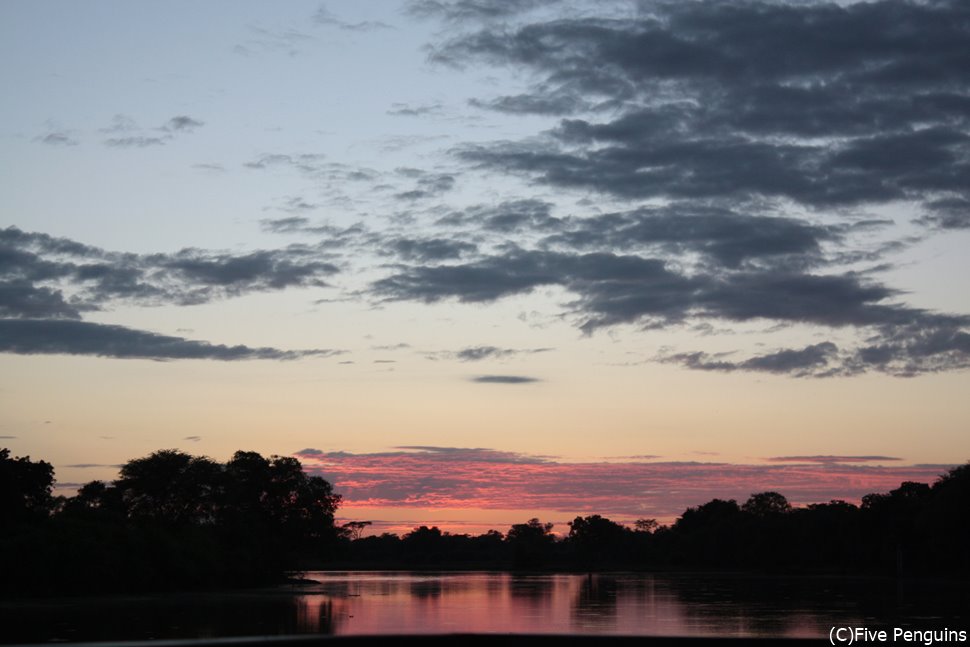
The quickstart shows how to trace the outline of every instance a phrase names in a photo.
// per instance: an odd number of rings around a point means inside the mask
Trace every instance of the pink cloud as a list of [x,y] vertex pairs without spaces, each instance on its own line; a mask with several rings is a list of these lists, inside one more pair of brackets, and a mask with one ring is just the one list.
[[548,458],[476,448],[412,447],[394,451],[365,454],[304,451],[299,454],[309,472],[326,477],[344,497],[344,504],[351,507],[549,510],[577,513],[596,513],[626,518],[649,517],[671,521],[687,508],[718,498],[745,500],[750,494],[770,490],[782,492],[795,506],[838,499],[857,501],[867,493],[889,491],[904,481],[932,482],[947,469],[942,465],[886,466],[861,465],[857,462],[809,461],[792,464],[740,464],[697,462],[611,462],[562,463]]

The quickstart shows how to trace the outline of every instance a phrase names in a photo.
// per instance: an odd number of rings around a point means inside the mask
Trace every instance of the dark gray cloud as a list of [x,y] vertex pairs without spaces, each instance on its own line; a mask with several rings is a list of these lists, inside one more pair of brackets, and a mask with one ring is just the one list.
[[476,245],[464,241],[442,238],[426,238],[420,239],[401,237],[403,238],[391,238],[385,241],[383,245],[386,251],[392,252],[404,260],[425,262],[434,261],[454,260],[478,251]]
[[67,302],[60,290],[35,286],[31,281],[23,279],[0,281],[0,317],[28,317],[80,319],[80,308]]
[[639,18],[620,20],[586,18],[537,20],[516,26],[488,26],[471,34],[463,34],[434,51],[435,60],[451,63],[487,62],[530,69],[538,78],[530,93],[476,103],[501,110],[550,114],[609,109],[607,120],[568,119],[546,134],[544,148],[531,141],[466,146],[458,152],[464,160],[494,170],[521,174],[554,186],[594,190],[627,199],[658,197],[740,201],[752,198],[784,199],[814,207],[862,205],[902,199],[927,201],[944,195],[967,196],[970,153],[967,128],[970,111],[970,84],[964,71],[970,62],[970,6],[956,1],[833,4],[705,0],[649,3]]
[[868,215],[869,206],[904,200],[919,211],[917,223],[938,230],[970,228],[970,78],[970,5],[952,0],[850,3],[713,0],[643,3],[623,19],[564,3],[552,13],[535,11],[545,4],[423,0],[409,4],[410,14],[460,23],[444,43],[431,48],[432,60],[459,67],[482,62],[522,70],[531,87],[517,95],[469,99],[473,106],[509,113],[561,116],[553,129],[517,140],[458,145],[452,152],[468,165],[552,187],[604,194],[608,200],[651,201],[651,205],[604,213],[587,194],[587,212],[558,218],[549,202],[525,200],[469,207],[438,216],[435,224],[455,240],[475,240],[479,253],[459,260],[408,258],[370,286],[377,297],[393,300],[487,302],[553,285],[575,295],[565,306],[585,332],[626,323],[645,328],[743,323],[798,324],[822,329],[812,344],[752,355],[679,352],[657,358],[700,370],[753,371],[800,376],[850,375],[872,370],[902,376],[970,367],[970,316],[932,312],[902,304],[903,294],[875,278],[886,267],[884,256],[912,244],[917,237],[888,239],[893,222]]
[[546,244],[563,245],[573,249],[604,249],[662,252],[678,256],[688,252],[700,253],[711,263],[736,270],[744,264],[782,264],[788,268],[813,266],[824,262],[822,245],[827,242],[842,242],[845,228],[812,224],[798,218],[742,214],[728,209],[692,204],[674,204],[663,207],[649,208],[558,221],[559,232],[545,238]]
[[406,6],[406,13],[414,17],[426,19],[431,18],[451,21],[484,20],[491,20],[507,18],[545,6],[556,4],[562,0],[518,0],[511,2],[504,0],[410,0]]
[[158,359],[291,359],[308,356],[329,356],[337,352],[328,350],[286,351],[277,349],[219,345],[122,327],[78,321],[85,311],[100,310],[116,301],[143,305],[194,304],[257,292],[326,285],[324,278],[338,272],[336,266],[324,260],[321,250],[300,245],[235,254],[186,248],[172,254],[135,254],[112,252],[66,239],[10,227],[0,230],[0,351],[24,354],[55,353]]
[[453,189],[456,181],[456,173],[446,173],[430,172],[419,169],[405,167],[396,169],[396,173],[400,176],[414,180],[414,188],[409,190],[397,193],[395,197],[405,200],[417,200],[439,196]]
[[730,361],[721,356],[715,356],[700,352],[676,354],[661,358],[662,362],[677,363],[693,369],[730,372],[739,370],[787,374],[797,377],[827,375],[829,371],[838,372],[831,367],[838,361],[838,347],[830,342],[823,342],[797,350],[787,349],[768,354],[758,356],[739,362]]
[[291,287],[326,286],[325,278],[338,272],[336,265],[321,259],[326,255],[318,249],[298,245],[272,250],[258,250],[246,253],[226,253],[195,249],[184,249],[174,253],[140,255],[107,251],[70,240],[10,227],[0,231],[0,316],[79,318],[81,312],[100,308],[110,301],[125,300],[150,305],[164,303],[193,304],[255,292],[280,290]]
[[503,202],[496,205],[478,205],[469,207],[459,211],[453,211],[439,218],[435,224],[452,227],[472,227],[494,233],[511,233],[526,230],[542,231],[558,230],[564,222],[552,216],[552,203],[534,199],[524,199]]
[[970,229],[970,198],[947,198],[934,201],[926,205],[929,213],[920,219],[919,222],[944,229]]
[[483,375],[472,378],[470,380],[477,383],[492,384],[522,384],[533,383],[541,381],[537,378],[524,376],[504,375]]
[[191,436],[187,436],[183,438],[183,440],[187,440],[193,442],[197,442],[201,440],[203,438],[200,436],[195,435]]
[[180,115],[170,118],[163,127],[164,130],[175,132],[191,132],[200,127],[204,126],[204,122],[190,117],[186,115]]
[[468,347],[455,351],[444,351],[432,353],[428,353],[427,356],[432,359],[452,359],[464,362],[475,361],[480,361],[490,359],[503,359],[524,354],[534,354],[552,351],[552,348],[514,349],[485,345]]
[[186,286],[199,286],[170,290],[169,294],[184,302],[207,301],[217,296],[234,296],[248,292],[276,290],[297,286],[326,286],[323,277],[335,274],[339,271],[335,265],[318,259],[319,254],[314,250],[296,246],[278,250],[261,250],[243,254],[223,254],[194,249],[182,250],[174,254],[146,256],[147,265],[156,267],[155,272],[167,273],[166,279],[182,283]]
[[593,105],[573,92],[565,91],[553,91],[514,95],[506,95],[486,100],[474,98],[469,100],[469,105],[479,108],[515,115],[522,115],[531,114],[560,116],[593,109]]
[[242,345],[229,346],[197,341],[119,326],[68,320],[28,319],[0,319],[0,352],[20,354],[50,354],[91,355],[105,357],[162,360],[189,359],[203,359],[227,361],[257,359],[289,360],[312,356],[329,357],[343,352],[332,350],[282,350],[268,347],[254,348]]
[[727,371],[740,370],[807,375],[843,375],[875,370],[901,375],[970,367],[970,317],[933,313],[892,302],[898,293],[859,274],[810,274],[778,267],[770,271],[750,270],[683,273],[662,259],[606,253],[581,254],[515,249],[462,264],[409,266],[372,284],[374,293],[390,300],[416,300],[431,303],[453,298],[464,302],[489,302],[511,295],[528,293],[541,286],[560,285],[577,295],[569,305],[587,333],[606,326],[633,324],[645,327],[662,327],[699,319],[745,322],[764,320],[790,324],[811,324],[835,329],[849,327],[866,333],[864,344],[842,352],[830,341],[798,349],[785,349],[739,362],[698,353],[683,353],[665,358],[692,368]]

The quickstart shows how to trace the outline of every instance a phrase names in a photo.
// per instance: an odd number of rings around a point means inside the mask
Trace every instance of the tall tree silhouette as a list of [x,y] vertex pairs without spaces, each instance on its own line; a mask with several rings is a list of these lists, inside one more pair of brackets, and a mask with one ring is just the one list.
[[21,523],[46,517],[52,508],[53,500],[51,494],[54,478],[53,466],[45,461],[32,462],[29,457],[11,458],[9,449],[3,447],[0,451],[0,527]]
[[505,540],[512,550],[513,562],[516,568],[529,569],[542,567],[550,557],[551,549],[555,541],[552,531],[554,524],[541,522],[535,517],[525,523],[512,525],[506,536]]

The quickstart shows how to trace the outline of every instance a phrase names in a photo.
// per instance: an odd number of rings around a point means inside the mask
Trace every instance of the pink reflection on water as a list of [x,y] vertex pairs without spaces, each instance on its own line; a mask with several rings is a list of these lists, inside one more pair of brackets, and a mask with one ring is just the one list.
[[567,574],[520,576],[504,573],[461,573],[431,574],[355,572],[349,573],[315,573],[305,575],[317,584],[299,599],[302,630],[343,635],[458,633],[507,633],[652,635],[661,636],[760,636],[821,637],[830,621],[807,612],[771,608],[757,603],[725,605],[719,593],[706,596],[703,590],[688,602],[665,581],[646,575],[620,577]]

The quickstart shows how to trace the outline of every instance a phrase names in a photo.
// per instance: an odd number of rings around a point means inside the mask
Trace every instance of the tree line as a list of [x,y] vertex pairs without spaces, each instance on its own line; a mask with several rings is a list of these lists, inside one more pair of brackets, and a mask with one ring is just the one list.
[[341,500],[328,481],[306,474],[297,459],[239,451],[225,464],[173,450],[161,450],[122,465],[119,478],[112,482],[93,481],[82,486],[74,497],[52,497],[53,469],[48,462],[10,457],[8,449],[1,449],[0,458],[0,552],[5,563],[0,592],[8,594],[59,594],[197,589],[267,584],[279,580],[288,570],[300,567],[303,560],[332,552],[338,535],[333,516]]
[[88,482],[72,497],[53,497],[54,470],[48,462],[11,457],[8,449],[0,449],[0,554],[4,564],[0,595],[38,595],[196,589],[262,585],[280,581],[291,571],[315,568],[473,569],[593,571],[600,570],[745,570],[780,572],[970,576],[970,463],[950,470],[931,485],[907,481],[888,493],[866,495],[859,506],[839,500],[793,508],[779,492],[756,493],[744,502],[716,499],[688,509],[669,527],[644,518],[629,527],[599,515],[580,516],[568,523],[568,532],[554,533],[554,524],[535,519],[475,536],[421,526],[402,536],[388,533],[362,536],[370,521],[350,521],[338,527],[333,518],[342,498],[324,478],[307,475],[297,459],[240,451],[225,463],[168,449],[123,464],[117,480]]
[[653,519],[639,519],[632,528],[598,515],[575,517],[560,538],[553,534],[553,524],[534,519],[526,523],[513,525],[505,535],[494,530],[479,536],[453,534],[422,526],[401,537],[389,534],[361,538],[344,546],[344,566],[361,568],[480,568],[587,571],[616,570],[729,570],[783,573],[970,577],[970,464],[950,470],[931,485],[907,481],[888,493],[866,495],[859,506],[838,500],[795,508],[778,492],[755,493],[743,503],[718,499],[687,509],[672,525],[660,525]]

